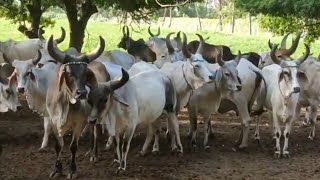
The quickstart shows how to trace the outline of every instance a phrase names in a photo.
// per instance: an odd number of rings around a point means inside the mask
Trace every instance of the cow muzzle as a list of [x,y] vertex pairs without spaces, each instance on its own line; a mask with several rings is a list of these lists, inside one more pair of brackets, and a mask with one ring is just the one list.
[[300,87],[294,87],[293,89],[293,93],[299,93],[300,91]]
[[236,91],[241,91],[242,89],[242,85],[236,85]]
[[76,92],[76,99],[83,99],[87,98],[87,95],[88,91],[86,89],[82,90],[78,89]]
[[23,94],[25,91],[24,87],[17,87],[17,92]]

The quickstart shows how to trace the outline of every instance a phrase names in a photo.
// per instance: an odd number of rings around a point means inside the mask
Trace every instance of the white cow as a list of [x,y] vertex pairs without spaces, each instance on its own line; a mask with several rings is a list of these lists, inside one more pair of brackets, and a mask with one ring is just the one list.
[[[117,146],[116,150],[117,156],[116,162],[121,163],[117,171],[117,172],[126,170],[126,160],[133,134],[138,125],[146,125],[148,130],[147,133],[147,138],[142,148],[142,152],[145,152],[151,142],[153,134],[156,133],[159,126],[159,117],[164,113],[168,116],[172,134],[172,138],[176,140],[178,147],[172,144],[172,149],[182,153],[183,151],[180,140],[178,120],[175,113],[176,97],[174,88],[169,78],[158,70],[141,72],[129,78],[128,74],[123,69],[123,75],[121,79],[99,84],[98,88],[92,88],[89,97],[88,102],[93,107],[88,120],[94,122],[98,119],[99,121],[114,120],[110,122],[114,129]],[[153,151],[158,151],[158,147],[154,147]],[[105,119],[106,115],[111,118]],[[123,105],[128,103],[128,106]]]
[[41,146],[38,151],[43,151],[47,146],[51,128],[50,127],[50,123],[49,116],[45,105],[46,101],[46,97],[49,83],[50,83],[56,74],[57,68],[57,64],[54,62],[48,62],[40,68],[36,67],[37,63],[42,59],[43,59],[40,51],[39,50],[36,58],[28,60],[14,60],[12,64],[15,69],[14,73],[11,75],[17,77],[17,92],[21,93],[26,95],[26,99],[29,107],[32,111],[37,112],[41,116],[43,116],[44,122],[44,134]]
[[[15,41],[11,39],[8,40],[3,42],[0,42],[0,62],[6,62],[5,60],[7,59],[7,63],[12,63],[15,59],[24,60],[28,60],[33,58],[36,56],[39,49],[43,49],[45,46],[46,42],[44,39],[40,38],[35,38],[37,39],[30,39],[22,41]],[[57,39],[55,39],[54,43],[57,44],[61,43],[65,38],[65,31],[61,26],[62,33],[61,37]]]
[[[300,89],[300,83],[306,80],[304,72],[299,72],[299,66],[306,60],[310,53],[309,47],[306,44],[306,52],[304,56],[295,61],[286,61],[278,59],[275,53],[277,46],[278,45],[274,45],[270,54],[272,59],[275,64],[267,66],[262,69],[262,73],[266,81],[266,86],[262,86],[261,91],[258,96],[257,103],[257,107],[261,107],[263,106],[272,112],[273,126],[273,131],[276,140],[276,144],[275,157],[280,158],[282,154],[285,157],[289,157],[288,144],[289,138],[291,131],[292,125],[295,119],[295,115],[296,107],[298,102]],[[282,120],[285,125],[285,129],[282,135],[279,123]],[[284,138],[284,146],[281,152],[280,145],[280,139],[283,134]],[[267,94],[266,95],[264,89],[267,89]]]

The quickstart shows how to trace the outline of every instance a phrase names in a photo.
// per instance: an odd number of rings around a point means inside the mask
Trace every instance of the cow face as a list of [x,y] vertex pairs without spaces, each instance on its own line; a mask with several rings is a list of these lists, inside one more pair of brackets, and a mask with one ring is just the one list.
[[109,111],[110,107],[113,102],[111,99],[112,99],[123,104],[127,106],[127,104],[121,97],[116,95],[114,91],[119,88],[126,84],[129,79],[129,76],[127,72],[123,69],[122,70],[122,78],[119,80],[113,80],[106,83],[101,83],[97,85],[99,86],[92,87],[92,88],[89,94],[88,100],[88,104],[92,107],[88,119],[89,123],[93,124],[96,123],[97,119],[100,119],[104,117]]
[[14,60],[12,64],[15,69],[14,73],[13,71],[13,76],[16,76],[17,82],[18,83],[16,91],[22,94],[25,93],[25,89],[27,88],[28,82],[29,80],[34,81],[35,81],[35,76],[32,71],[32,68],[35,67],[40,60],[42,56],[39,50],[38,52],[38,56],[33,59],[25,61],[15,60]]
[[207,63],[202,57],[202,55],[198,54],[196,54],[187,60],[187,63],[185,63],[186,67],[185,69],[183,68],[182,68],[185,78],[191,80],[188,82],[191,82],[191,86],[193,86],[193,89],[196,89],[202,86],[203,84],[213,82],[214,78],[214,75],[210,72],[208,68]]
[[1,80],[0,85],[0,112],[6,112],[10,109],[15,112],[21,105],[19,102],[18,96],[15,90],[17,85],[16,80],[16,76],[13,76],[9,77],[9,82],[8,80],[4,81]]
[[217,59],[218,63],[220,66],[220,68],[216,71],[215,76],[215,82],[218,88],[219,88],[223,91],[241,91],[242,87],[240,78],[238,76],[237,65],[239,64],[241,57],[241,53],[239,52],[237,57],[234,60],[226,62],[222,60],[222,55],[220,54]]
[[59,49],[54,47],[52,42],[53,36],[51,36],[47,44],[47,49],[51,57],[62,64],[59,71],[59,91],[62,87],[66,89],[68,93],[70,102],[73,104],[77,102],[78,100],[87,98],[88,94],[88,88],[86,88],[86,85],[95,86],[97,83],[94,73],[89,69],[87,68],[87,64],[91,62],[97,58],[103,53],[105,45],[104,39],[100,36],[100,43],[96,49],[92,52],[88,54],[84,54],[77,57],[71,56],[65,53],[62,53]]

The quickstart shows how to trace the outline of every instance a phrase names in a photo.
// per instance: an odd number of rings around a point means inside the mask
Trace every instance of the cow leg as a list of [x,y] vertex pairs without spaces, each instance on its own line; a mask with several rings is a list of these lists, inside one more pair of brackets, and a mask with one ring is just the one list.
[[280,158],[281,156],[280,149],[280,145],[281,131],[278,120],[277,114],[274,111],[273,114],[273,121],[274,131],[276,142],[276,149],[274,155],[275,158]]
[[114,142],[115,136],[113,136],[109,135],[107,142],[105,146],[105,150],[110,150]]
[[48,117],[44,117],[44,134],[42,144],[38,151],[44,151],[44,149],[48,146],[48,142],[49,136],[51,132],[51,128],[50,119]]
[[260,130],[259,127],[260,129],[259,124],[261,117],[262,116],[257,116],[255,117],[256,119],[256,125],[254,137],[257,142],[260,143]]
[[50,174],[50,178],[57,177],[57,176],[61,176],[62,174],[62,169],[63,171],[62,166],[61,160],[60,158],[63,147],[64,146],[63,137],[60,137],[57,132],[57,130],[54,131],[55,137],[55,145],[56,157],[57,155],[55,165],[53,172]]
[[311,109],[308,105],[308,107],[306,107],[306,110],[305,117],[302,123],[304,126],[308,126],[309,125],[311,121],[310,122],[311,114]]
[[[214,132],[213,127],[211,122],[212,118],[211,119],[209,122],[209,126],[210,130],[209,134],[209,138],[214,138]],[[212,116],[211,115],[211,117],[212,117]]]
[[173,150],[173,146],[172,149],[173,151],[177,151],[179,153],[183,153],[183,149],[180,137],[179,128],[179,123],[175,113],[174,112],[170,112],[169,114],[168,112],[168,118],[173,131],[172,131],[174,135],[174,137],[172,137],[172,142],[178,147],[174,149]]
[[208,144],[208,138],[211,130],[210,125],[211,127],[210,119],[211,121],[211,113],[207,113],[209,114],[204,114],[203,116],[205,128],[203,129],[205,130],[204,135],[204,140],[203,145],[205,150],[211,149],[210,148],[210,146]]
[[235,101],[240,104],[236,104],[237,106],[237,107],[241,121],[242,121],[242,138],[241,143],[238,147],[240,148],[238,149],[243,149],[247,147],[248,147],[249,128],[250,124],[251,118],[249,114],[248,106],[245,105],[243,105],[247,103],[240,103],[246,101]]
[[121,140],[123,136],[122,136],[118,134],[116,134],[115,137],[115,144],[116,142],[115,147],[116,145],[115,152],[115,156],[114,160],[111,165],[113,166],[114,165],[117,163],[120,164],[121,158],[121,153],[120,149],[122,141],[123,140]]
[[71,157],[69,171],[67,178],[69,179],[73,179],[76,178],[77,174],[76,173],[77,169],[76,162],[76,154],[78,147],[78,140],[79,138],[74,135],[73,134],[72,140],[70,145]]
[[154,135],[155,135],[153,148],[152,153],[155,155],[159,155],[159,138],[161,130],[161,121],[162,123],[161,119],[158,119],[153,125],[153,129],[155,130]]
[[140,150],[140,155],[144,156],[147,152],[147,150],[152,140],[153,136],[153,129],[151,124],[149,124],[147,130],[147,134],[145,142],[141,151]]
[[311,129],[309,135],[309,139],[313,140],[315,136],[315,132],[317,119],[317,110],[318,104],[314,105],[312,105],[308,108],[310,108],[310,117],[311,121],[309,120],[311,123]]
[[92,144],[93,142],[92,146],[93,145],[91,153],[90,162],[97,162],[98,150],[98,125],[96,125],[98,124],[94,125],[93,130],[93,141]]
[[126,161],[128,153],[130,148],[130,144],[133,136],[134,134],[135,128],[128,128],[125,133],[123,137],[121,138],[123,139],[122,144],[123,142],[121,150],[122,151],[121,156],[120,166],[118,168],[116,173],[118,174],[122,171],[124,171],[126,170],[126,166],[127,162]]
[[289,122],[286,122],[286,124],[284,132],[284,140],[283,153],[283,157],[287,158],[291,157],[289,155],[288,147],[289,137],[291,132],[292,124],[294,120],[294,118],[290,118]]
[[195,151],[197,144],[196,146],[196,141],[197,125],[197,110],[196,112],[195,108],[190,107],[190,104],[188,107],[189,119],[190,125],[189,130],[189,134],[191,134],[191,146],[192,146],[191,148]]

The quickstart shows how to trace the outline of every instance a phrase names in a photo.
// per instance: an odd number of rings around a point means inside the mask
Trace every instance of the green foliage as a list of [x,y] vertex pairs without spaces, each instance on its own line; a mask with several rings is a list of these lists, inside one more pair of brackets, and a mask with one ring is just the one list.
[[235,5],[238,8],[256,15],[260,13],[265,15],[259,17],[259,23],[261,27],[267,29],[276,34],[281,35],[288,32],[292,33],[295,32],[295,33],[303,31],[307,32],[307,35],[305,39],[306,42],[313,42],[316,38],[320,37],[320,1],[316,0],[258,0],[237,0]]

